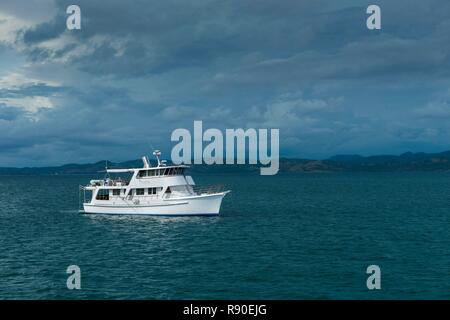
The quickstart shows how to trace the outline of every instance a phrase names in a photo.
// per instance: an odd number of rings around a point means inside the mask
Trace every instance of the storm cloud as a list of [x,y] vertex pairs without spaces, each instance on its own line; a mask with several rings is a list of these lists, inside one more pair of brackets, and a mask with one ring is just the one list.
[[320,158],[343,153],[399,153],[407,151],[439,151],[450,149],[449,137],[450,3],[444,0],[420,1],[375,1],[382,9],[382,30],[368,30],[366,25],[368,1],[349,0],[345,1],[236,1],[118,1],[76,1],[82,12],[82,30],[66,30],[66,9],[74,1],[18,1],[0,6],[0,54],[0,165],[44,165],[103,160],[128,160],[150,152],[150,146],[159,147],[168,155],[171,148],[170,132],[179,127],[191,129],[194,120],[203,120],[204,126],[221,128],[280,127],[280,151],[282,156]]

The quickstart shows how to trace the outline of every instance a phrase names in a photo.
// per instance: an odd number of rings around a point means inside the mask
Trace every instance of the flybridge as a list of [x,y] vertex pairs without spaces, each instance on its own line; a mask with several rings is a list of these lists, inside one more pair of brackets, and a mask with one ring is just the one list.
[[[161,152],[157,150],[153,152],[153,155],[155,155],[157,159],[157,165],[156,167],[152,167],[149,160],[147,156],[143,156],[142,159],[143,164],[143,168],[135,168],[113,169],[106,169],[106,172],[111,173],[124,173],[137,171],[144,172],[151,171],[158,172],[157,170],[161,168],[165,168],[161,170],[164,172],[166,168],[167,170],[171,172],[180,171],[180,172],[185,171],[180,169],[184,168],[188,168],[189,167],[185,165],[181,165],[167,166],[165,160],[160,160]],[[160,175],[158,174],[153,174],[153,173],[150,175]],[[174,170],[176,169],[180,168],[179,169],[181,170]],[[141,170],[143,169],[149,169],[147,170]]]

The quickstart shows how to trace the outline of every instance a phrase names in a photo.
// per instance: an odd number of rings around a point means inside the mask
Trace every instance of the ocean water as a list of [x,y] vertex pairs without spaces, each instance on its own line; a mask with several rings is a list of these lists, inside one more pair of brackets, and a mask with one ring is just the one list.
[[[221,217],[150,217],[82,215],[78,213],[78,185],[87,183],[91,176],[0,176],[0,298],[25,299],[410,299],[449,299],[450,293],[450,173],[320,173],[291,175],[281,174],[272,177],[231,175],[201,176],[195,177],[198,184],[224,184],[233,191],[224,199]],[[368,290],[366,268],[373,263],[381,267],[381,290]],[[66,268],[73,263],[81,268],[81,290],[68,290]]]

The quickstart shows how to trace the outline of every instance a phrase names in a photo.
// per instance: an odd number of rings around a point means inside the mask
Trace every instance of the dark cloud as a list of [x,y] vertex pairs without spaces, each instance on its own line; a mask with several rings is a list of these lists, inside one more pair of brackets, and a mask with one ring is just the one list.
[[[365,26],[365,3],[355,1],[353,6],[328,10],[326,1],[263,1],[256,4],[252,1],[212,1],[202,2],[170,1],[137,1],[126,4],[121,1],[110,1],[104,7],[88,0],[79,2],[82,12],[83,30],[72,33],[82,43],[104,35],[108,41],[92,44],[92,53],[68,61],[80,66],[83,70],[98,74],[115,74],[121,76],[140,76],[151,73],[158,73],[178,68],[189,67],[214,68],[214,63],[219,62],[221,67],[246,68],[241,59],[252,53],[259,55],[261,61],[296,58],[295,65],[299,72],[305,66],[318,67],[325,57],[327,64],[314,74],[327,77],[336,68],[347,70],[356,68],[355,61],[360,61],[359,66],[388,75],[396,75],[398,63],[407,68],[427,68],[429,63],[425,58],[431,55],[436,64],[448,61],[446,55],[438,57],[431,48],[437,49],[444,37],[448,37],[448,29],[438,30],[449,18],[450,7],[440,1],[421,2],[415,1],[382,2],[384,27],[382,31],[369,33]],[[46,22],[24,33],[24,42],[30,44],[58,37],[63,34],[65,17],[59,14],[52,22]],[[33,47],[31,54],[35,60],[43,60],[53,56],[47,49]],[[70,1],[57,1],[59,11],[64,12]],[[420,40],[427,41],[427,53],[417,48],[423,45]],[[430,19],[424,12],[436,14],[440,19]],[[61,55],[74,48],[71,43],[69,48],[57,51]],[[347,74],[357,77],[361,74],[351,70]],[[423,31],[413,36],[410,29]],[[332,61],[337,52],[337,61]],[[429,38],[430,32],[436,36]]]
[[[67,31],[65,9],[73,2],[57,0],[52,14],[46,21],[19,31],[16,50],[28,60],[21,67],[43,83],[0,88],[0,98],[49,97],[54,107],[40,109],[34,114],[2,105],[0,133],[9,142],[0,154],[0,161],[24,155],[37,163],[91,160],[107,157],[122,161],[148,151],[150,143],[168,152],[170,132],[177,127],[191,128],[193,120],[203,120],[209,128],[278,126],[281,130],[281,152],[285,156],[325,157],[337,153],[366,153],[415,151],[450,148],[445,138],[450,132],[450,126],[442,119],[447,118],[450,59],[450,2],[442,0],[420,1],[375,1],[382,7],[382,31],[369,31],[365,26],[367,1],[305,1],[291,0],[269,1],[238,0],[226,1],[211,0],[205,1],[132,1],[112,0],[102,3],[86,0],[77,1],[82,13],[82,31]],[[9,4],[8,12],[28,12],[16,9]],[[58,82],[56,87],[43,80]]]
[[58,14],[57,16],[53,18],[50,22],[45,22],[38,25],[30,29],[24,30],[22,34],[22,38],[23,42],[27,45],[31,45],[56,38],[60,36],[66,29],[66,16],[62,14]]
[[12,88],[0,88],[0,98],[21,98],[33,96],[39,96],[48,97],[60,93],[67,89],[62,87],[49,85],[44,83],[35,83],[33,84],[27,84]]
[[12,107],[10,107],[2,103],[0,103],[0,123],[2,119],[3,120],[8,121],[16,120],[22,113],[20,109]]

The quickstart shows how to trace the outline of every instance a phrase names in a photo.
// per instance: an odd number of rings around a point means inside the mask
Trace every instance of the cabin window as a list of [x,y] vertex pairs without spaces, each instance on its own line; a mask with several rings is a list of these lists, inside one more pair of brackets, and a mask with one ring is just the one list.
[[148,194],[151,195],[156,195],[157,191],[157,188],[148,188]]
[[120,194],[121,190],[119,189],[113,189],[113,195],[116,196],[120,196]]
[[148,176],[154,176],[155,175],[155,171],[154,170],[150,170],[149,172],[148,170]]
[[97,193],[96,199],[99,200],[109,200],[109,189],[99,189]]
[[170,187],[167,187],[166,191],[164,192],[167,193],[171,193],[171,191]]
[[136,188],[136,195],[144,195],[144,190],[146,190],[142,188],[138,188],[137,190]]
[[147,171],[145,170],[143,170],[139,172],[139,177],[146,177],[147,175]]

